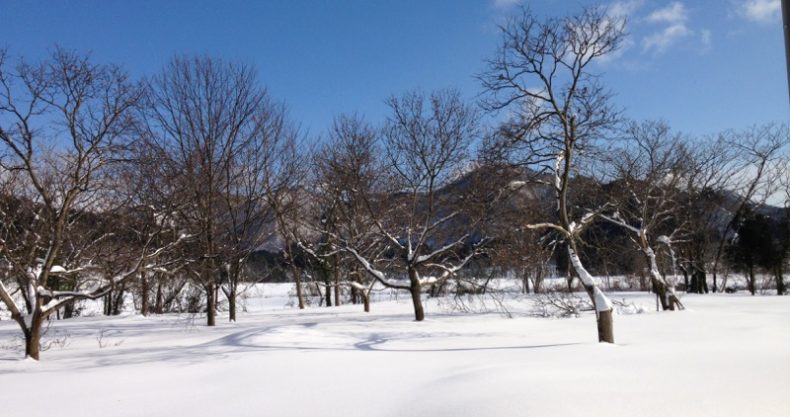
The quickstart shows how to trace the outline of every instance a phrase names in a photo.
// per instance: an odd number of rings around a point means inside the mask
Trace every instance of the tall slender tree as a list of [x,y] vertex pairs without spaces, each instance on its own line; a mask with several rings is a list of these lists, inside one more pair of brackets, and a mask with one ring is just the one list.
[[[176,220],[181,227],[198,238],[193,246],[196,261],[192,276],[203,289],[206,297],[207,325],[215,325],[218,285],[221,281],[222,257],[224,247],[223,236],[240,244],[241,238],[236,235],[240,223],[250,223],[258,192],[257,188],[241,190],[233,188],[242,185],[241,175],[256,181],[257,172],[246,172],[241,165],[250,154],[247,150],[257,147],[267,123],[261,123],[267,108],[268,94],[257,82],[254,70],[246,65],[228,62],[206,56],[174,57],[159,74],[148,80],[145,105],[142,115],[145,121],[146,136],[162,156],[162,173],[168,180],[169,186],[190,203],[178,211]],[[237,274],[239,256],[230,267],[232,274]],[[237,229],[226,234],[229,217]],[[227,194],[243,191],[252,193],[245,196]],[[247,200],[237,205],[239,198]]]
[[557,202],[556,218],[548,222],[530,224],[531,228],[551,230],[564,240],[573,269],[582,282],[596,309],[599,341],[613,343],[612,304],[599,288],[591,274],[585,269],[579,256],[580,236],[600,211],[594,208],[580,214],[568,200],[571,181],[580,164],[578,159],[591,154],[595,141],[603,138],[606,132],[618,123],[618,113],[611,104],[611,94],[599,83],[599,79],[592,69],[596,61],[615,52],[622,44],[625,34],[625,21],[611,16],[603,8],[587,8],[577,15],[543,20],[527,9],[501,27],[502,43],[495,57],[488,62],[488,69],[479,77],[487,93],[484,106],[491,111],[508,110],[511,116],[501,129],[500,147],[511,152],[505,154],[514,158],[521,157],[518,161],[542,173],[550,172]]

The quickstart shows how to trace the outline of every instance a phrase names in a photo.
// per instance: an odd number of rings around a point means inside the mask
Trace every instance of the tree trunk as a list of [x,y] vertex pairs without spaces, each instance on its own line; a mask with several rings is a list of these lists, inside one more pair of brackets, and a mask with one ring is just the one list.
[[523,273],[523,279],[522,277],[523,285],[523,290],[524,294],[529,294],[530,290],[529,277],[529,268],[525,266]]
[[301,270],[294,264],[292,266],[292,270],[296,289],[296,293],[298,302],[298,309],[304,309],[305,307],[302,284],[301,279]]
[[601,311],[597,313],[597,323],[599,342],[614,343],[613,326],[613,311],[611,310]]
[[241,273],[240,271],[239,262],[235,262],[233,266],[228,271],[228,288],[226,292],[223,287],[223,292],[228,300],[228,316],[229,322],[236,322],[237,298],[237,290],[239,279]]
[[756,292],[756,280],[754,272],[754,267],[751,265],[749,265],[749,269],[748,274],[749,274],[747,286],[750,293],[754,296]]
[[654,278],[651,278],[652,288],[658,299],[662,311],[666,311],[670,309],[670,303],[669,303],[667,290],[665,285],[659,281]]
[[415,316],[415,321],[422,321],[424,318],[424,311],[423,306],[421,300],[421,287],[419,279],[417,272],[413,267],[409,267],[408,271],[410,282],[410,291],[413,303]]
[[690,285],[690,292],[700,294],[708,293],[708,289],[706,279],[706,272],[702,269],[694,267],[692,273]]
[[332,294],[330,278],[329,277],[327,273],[325,283],[325,292],[324,296],[326,305],[328,307],[332,307]]
[[112,303],[112,315],[120,315],[122,311],[124,303],[125,284],[121,284],[121,287],[117,291],[114,297],[114,301]]
[[642,251],[645,256],[647,262],[650,269],[650,275],[652,290],[656,295],[663,311],[674,310],[674,303],[670,299],[670,295],[677,299],[669,288],[664,277],[659,271],[655,253],[648,244],[646,238],[642,238]]
[[36,312],[31,323],[31,327],[25,331],[25,356],[36,360],[40,360],[40,346],[41,332],[43,323],[43,319]]
[[352,304],[357,304],[358,302],[358,290],[352,286],[351,289],[351,293],[350,295]]
[[148,280],[144,272],[141,278],[141,316],[147,316],[148,314],[149,306],[149,302],[148,298],[149,290]]
[[112,309],[113,295],[113,291],[111,290],[104,296],[103,301],[103,313],[106,317],[107,316],[111,315]]
[[370,311],[370,294],[366,292],[362,291],[362,295],[364,306],[364,312],[369,313]]
[[228,295],[228,304],[229,318],[229,322],[236,322],[236,309],[237,311],[236,302],[236,286],[231,283]]
[[74,317],[75,311],[75,309],[74,302],[68,302],[64,307],[63,317],[64,319],[68,319]]
[[155,305],[154,309],[156,314],[162,314],[163,312],[163,300],[162,285],[161,281],[157,283],[157,289]]
[[574,277],[573,272],[573,266],[569,263],[571,262],[569,259],[566,277],[566,283],[568,288],[568,292],[571,293],[573,292],[573,285],[572,287]]
[[335,306],[340,306],[341,304],[340,280],[337,258],[337,255],[335,255],[334,260],[333,279],[334,277],[334,292]]
[[568,247],[569,259],[576,274],[578,276],[591,300],[596,312],[597,327],[599,342],[614,343],[613,328],[612,306],[608,298],[595,283],[594,279],[590,273],[585,268],[576,252],[574,243],[572,240]]
[[216,294],[213,282],[209,282],[206,287],[206,293],[207,301],[206,305],[207,319],[207,326],[216,326]]

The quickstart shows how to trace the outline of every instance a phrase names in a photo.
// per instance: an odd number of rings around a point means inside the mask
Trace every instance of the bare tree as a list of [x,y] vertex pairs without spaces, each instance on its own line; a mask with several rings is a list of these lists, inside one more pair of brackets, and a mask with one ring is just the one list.
[[790,268],[790,169],[786,169],[782,180],[782,188],[783,194],[779,198],[783,201],[784,213],[783,226],[784,242],[786,249],[783,254],[783,259],[780,259],[775,266],[775,274],[777,282],[777,295],[783,295],[787,294],[787,284],[784,275]]
[[[264,100],[253,119],[256,126],[255,133],[240,145],[223,168],[225,172],[219,190],[221,206],[218,226],[223,279],[221,288],[229,303],[229,321],[236,321],[236,299],[246,260],[265,240],[275,233],[265,227],[267,221],[273,220],[276,216],[272,209],[275,205],[267,204],[268,200],[287,190],[282,182],[294,174],[288,168],[289,161],[283,159],[283,155],[290,155],[295,149],[297,130],[288,122],[284,107]],[[277,169],[285,165],[285,170]]]
[[[459,189],[449,193],[440,193],[442,189],[451,184],[467,162],[469,145],[478,134],[477,117],[472,108],[462,102],[457,92],[445,91],[426,95],[414,93],[392,98],[388,101],[392,113],[382,132],[382,143],[384,150],[383,171],[376,188],[361,196],[378,238],[365,248],[378,256],[366,257],[360,247],[353,247],[347,242],[342,242],[345,250],[351,254],[371,277],[387,287],[410,291],[416,320],[424,320],[422,289],[424,285],[441,283],[451,277],[476,255],[479,247],[469,248],[476,220],[464,211],[464,200],[469,190]],[[408,285],[390,276],[399,274],[406,275]],[[463,222],[464,228],[451,227],[454,222]]]
[[753,205],[762,206],[769,197],[778,191],[781,177],[789,162],[785,152],[790,145],[790,126],[786,125],[769,124],[762,126],[756,126],[744,131],[729,131],[722,134],[722,145],[733,149],[732,158],[725,188],[734,193],[735,200],[718,243],[713,264],[713,292],[719,291],[717,279],[720,261],[724,253],[724,248],[731,239],[730,232],[734,231],[738,219],[742,218]]
[[[162,156],[162,168],[172,188],[190,204],[179,211],[176,222],[198,238],[194,247],[197,266],[192,275],[206,293],[207,325],[215,325],[218,284],[221,280],[223,237],[227,237],[237,250],[242,243],[240,224],[246,222],[244,229],[255,223],[252,216],[258,197],[258,171],[246,171],[242,165],[246,158],[262,158],[261,154],[250,155],[246,150],[257,147],[266,127],[267,94],[257,83],[253,68],[204,56],[191,58],[177,57],[171,60],[160,74],[150,79],[147,86],[146,104],[143,114],[146,121],[146,134]],[[236,252],[230,268],[233,274],[237,274],[238,260],[243,257]],[[227,227],[237,227],[230,234],[226,233]],[[253,180],[252,188],[242,182]],[[241,198],[233,193],[249,193]]]
[[279,246],[280,251],[291,272],[295,284],[298,308],[305,309],[305,297],[303,285],[303,260],[301,260],[301,243],[309,240],[309,231],[306,227],[303,218],[308,217],[311,209],[310,194],[306,189],[306,183],[312,150],[304,141],[297,128],[290,126],[283,133],[278,141],[273,142],[269,149],[268,163],[264,165],[264,199],[270,218],[274,225],[272,233]]
[[684,277],[684,288],[688,293],[708,293],[707,278],[708,266],[712,259],[711,252],[715,252],[715,244],[722,217],[727,214],[721,210],[723,204],[719,190],[723,190],[731,175],[732,149],[723,145],[720,138],[701,138],[688,143],[690,155],[690,164],[687,168],[689,173],[682,183],[683,189],[679,221],[685,225],[673,239],[677,252],[677,264]]
[[672,237],[677,236],[683,225],[678,222],[683,180],[689,176],[691,161],[682,136],[672,134],[668,126],[660,122],[633,123],[628,127],[625,147],[611,154],[610,163],[614,169],[615,181],[611,184],[613,200],[615,204],[613,212],[600,216],[608,221],[621,227],[631,235],[631,239],[644,257],[649,271],[652,287],[664,311],[683,307],[675,292],[674,269],[668,280],[667,274],[660,271],[657,255],[658,245],[663,245],[667,250],[671,249]]
[[608,16],[605,9],[589,8],[577,15],[541,20],[527,9],[501,27],[503,42],[496,56],[489,61],[488,70],[479,77],[488,94],[484,104],[488,110],[497,111],[507,109],[512,113],[511,119],[502,128],[500,147],[510,151],[511,156],[520,154],[525,157],[521,162],[542,172],[551,172],[557,203],[557,215],[554,221],[532,224],[531,228],[552,230],[567,243],[568,254],[576,274],[581,280],[595,307],[597,315],[599,341],[613,343],[612,305],[579,259],[580,235],[596,217],[598,210],[588,211],[579,217],[568,200],[569,186],[579,163],[575,159],[589,153],[594,142],[618,122],[618,115],[610,103],[610,95],[590,70],[597,60],[616,51],[623,42],[625,21]]
[[[6,51],[0,52],[0,143],[2,147],[2,181],[6,182],[4,200],[16,203],[4,206],[0,252],[3,274],[0,278],[0,297],[25,335],[25,355],[39,360],[42,325],[49,316],[60,308],[77,300],[101,297],[114,287],[134,278],[152,258],[167,248],[152,248],[155,231],[143,237],[142,249],[114,275],[94,278],[77,290],[61,291],[52,287],[58,276],[86,276],[95,271],[94,258],[87,253],[95,241],[84,241],[81,248],[67,250],[66,243],[78,241],[71,238],[83,216],[93,211],[108,211],[99,204],[101,192],[108,189],[108,169],[118,162],[118,154],[125,149],[133,131],[133,110],[140,98],[140,91],[120,68],[93,64],[88,58],[57,48],[49,58],[37,65],[21,62],[11,69]],[[67,269],[62,263],[68,251],[73,262]],[[21,293],[24,305],[20,306],[14,296],[16,292]]]
[[382,189],[382,182],[386,176],[386,163],[383,158],[376,130],[357,116],[340,116],[335,119],[324,146],[315,156],[315,183],[319,184],[317,198],[320,209],[314,219],[314,229],[323,236],[316,246],[306,251],[326,269],[332,269],[334,275],[332,286],[335,292],[335,304],[340,302],[339,291],[343,288],[349,288],[352,303],[361,298],[365,312],[369,312],[371,293],[377,281],[373,276],[361,270],[358,261],[347,251],[337,250],[343,247],[353,248],[363,259],[376,259],[387,245],[383,246],[375,224],[377,217],[369,215],[367,201]]
[[552,189],[542,184],[527,184],[526,180],[530,180],[530,174],[523,169],[501,162],[497,157],[488,161],[484,155],[483,164],[475,170],[485,179],[488,187],[501,190],[498,201],[490,207],[489,220],[485,224],[485,234],[495,238],[485,251],[493,266],[513,271],[520,276],[524,293],[529,293],[531,288],[536,293],[543,291],[543,279],[548,277],[550,262],[555,253],[556,241],[551,234],[541,230],[529,229],[529,225],[551,216],[555,208]]
[[[119,216],[119,221],[129,217],[137,221],[132,224],[135,228],[148,227],[157,227],[163,231],[156,237],[155,245],[160,246],[169,244],[179,239],[181,233],[188,233],[187,229],[178,229],[177,215],[182,208],[189,205],[189,200],[183,195],[183,191],[173,187],[174,183],[163,174],[166,160],[150,140],[138,140],[133,144],[126,158],[128,162],[118,174],[116,191],[124,198],[128,199],[127,206],[136,208],[132,215]],[[159,266],[141,272],[139,284],[140,313],[145,316],[152,311],[160,315],[170,308],[187,283],[184,272],[194,262],[187,250],[192,242],[186,243],[160,255],[154,262]],[[107,261],[112,262],[114,256],[107,256]],[[147,213],[142,219],[138,212]]]

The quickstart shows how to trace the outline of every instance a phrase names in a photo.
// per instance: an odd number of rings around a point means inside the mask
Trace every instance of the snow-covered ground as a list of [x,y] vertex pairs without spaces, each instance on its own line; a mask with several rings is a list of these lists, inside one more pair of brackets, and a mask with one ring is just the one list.
[[733,295],[684,296],[686,312],[654,313],[652,297],[640,293],[614,294],[642,304],[648,312],[615,317],[616,345],[597,344],[594,317],[588,313],[572,319],[543,319],[526,316],[528,300],[511,300],[512,320],[500,314],[453,313],[448,302],[427,301],[427,321],[413,322],[408,297],[374,304],[370,315],[353,305],[330,308],[315,307],[302,311],[284,307],[288,290],[280,284],[251,293],[238,323],[222,323],[214,328],[204,328],[202,317],[186,316],[143,317],[131,315],[112,318],[88,316],[54,323],[46,339],[53,345],[43,353],[41,363],[19,359],[16,324],[0,320],[0,413],[3,417],[174,416],[532,416],[790,416],[790,297]]

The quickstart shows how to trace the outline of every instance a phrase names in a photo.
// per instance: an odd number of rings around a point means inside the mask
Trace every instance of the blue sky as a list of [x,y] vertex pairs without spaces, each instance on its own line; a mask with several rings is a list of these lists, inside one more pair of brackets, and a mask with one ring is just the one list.
[[[548,15],[570,14],[591,0],[397,0],[143,1],[0,1],[0,43],[13,53],[33,59],[43,57],[55,44],[91,54],[97,61],[119,63],[136,77],[156,72],[174,53],[205,53],[254,64],[273,96],[288,103],[292,118],[313,134],[320,134],[337,114],[355,112],[374,122],[381,120],[386,112],[385,97],[414,89],[457,88],[471,100],[481,91],[474,75],[485,69],[484,60],[493,54],[500,40],[497,26],[518,9],[518,4],[528,4],[537,13]],[[625,49],[598,66],[604,81],[617,95],[615,99],[629,117],[667,120],[677,130],[695,134],[706,134],[771,121],[790,122],[779,0],[625,0],[597,2],[629,17],[629,36]]]

